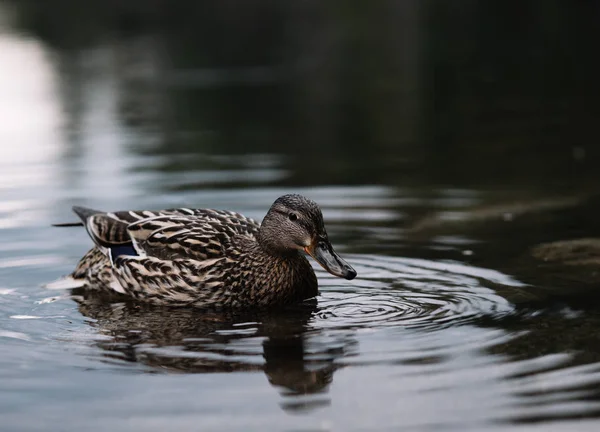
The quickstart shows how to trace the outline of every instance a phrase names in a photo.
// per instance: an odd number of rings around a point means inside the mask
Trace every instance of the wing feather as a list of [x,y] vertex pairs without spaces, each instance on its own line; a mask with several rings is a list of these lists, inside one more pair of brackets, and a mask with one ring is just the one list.
[[[96,244],[104,251],[128,251],[127,246],[132,246],[139,255],[168,260],[179,259],[205,260],[219,258],[225,256],[225,251],[231,239],[239,235],[255,240],[260,226],[256,221],[234,212],[219,210],[178,208],[155,211],[123,211],[106,213],[86,209],[78,208],[77,212],[84,221],[86,228]],[[124,254],[118,252],[115,257]]]

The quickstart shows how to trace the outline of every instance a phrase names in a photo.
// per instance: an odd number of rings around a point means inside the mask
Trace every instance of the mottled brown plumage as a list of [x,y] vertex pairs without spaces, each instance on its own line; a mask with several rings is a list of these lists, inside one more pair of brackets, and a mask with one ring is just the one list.
[[83,257],[70,277],[74,284],[88,289],[122,294],[140,301],[177,306],[187,305],[214,308],[275,307],[316,296],[318,292],[317,279],[303,251],[311,255],[327,270],[333,274],[348,279],[355,278],[356,272],[334,252],[328,239],[320,209],[313,201],[299,195],[286,195],[276,200],[265,217],[262,224],[237,213],[219,210],[201,209],[172,209],[157,211],[127,211],[108,213],[78,207],[74,207],[96,245]]

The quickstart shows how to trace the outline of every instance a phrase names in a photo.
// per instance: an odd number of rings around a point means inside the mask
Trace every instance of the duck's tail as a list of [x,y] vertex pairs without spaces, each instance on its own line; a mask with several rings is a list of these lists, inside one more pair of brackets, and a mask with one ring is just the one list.
[[54,227],[82,227],[84,223],[80,222],[67,222],[65,223],[57,223],[51,225]]
[[77,214],[83,223],[87,223],[85,222],[92,216],[105,213],[105,212],[88,208],[79,206],[73,206],[72,208],[73,212]]

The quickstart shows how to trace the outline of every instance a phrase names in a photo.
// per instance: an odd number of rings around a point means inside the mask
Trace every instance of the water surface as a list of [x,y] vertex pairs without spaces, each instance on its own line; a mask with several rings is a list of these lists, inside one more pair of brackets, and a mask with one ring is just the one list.
[[[493,172],[494,155],[475,164],[458,144],[455,159],[443,159],[437,146],[426,147],[418,124],[438,121],[419,112],[419,82],[403,81],[402,107],[390,106],[376,113],[359,111],[376,87],[359,89],[348,71],[355,101],[338,94],[322,94],[310,75],[284,75],[285,67],[201,67],[169,45],[178,32],[102,38],[73,49],[8,17],[0,33],[2,64],[0,111],[0,409],[3,430],[127,431],[140,430],[454,430],[597,430],[600,411],[600,312],[592,257],[582,266],[545,263],[531,252],[541,243],[598,236],[596,191],[590,178],[590,152],[577,143],[535,165],[538,153],[527,150],[522,156],[532,163],[530,171],[516,166]],[[276,197],[289,192],[302,193],[321,203],[333,246],[359,271],[356,281],[340,280],[315,267],[322,291],[318,300],[268,314],[215,313],[105,302],[80,292],[48,291],[41,286],[71,271],[91,242],[83,230],[51,228],[51,223],[75,220],[69,209],[74,204],[109,210],[184,207],[228,208],[260,220]],[[531,139],[531,128],[521,126],[539,115],[503,116],[510,143]],[[458,129],[457,135],[484,142],[497,127],[490,123]],[[409,126],[400,133],[392,120],[399,111]],[[546,172],[546,162],[560,169],[555,177]],[[441,142],[453,133],[438,127]],[[373,83],[386,83],[385,78],[374,73]],[[409,144],[390,145],[391,136]]]

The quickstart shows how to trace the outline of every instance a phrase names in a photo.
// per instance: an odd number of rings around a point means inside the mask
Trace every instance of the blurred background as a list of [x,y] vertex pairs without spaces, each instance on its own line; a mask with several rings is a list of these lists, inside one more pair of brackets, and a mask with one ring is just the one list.
[[[232,430],[263,430],[276,424],[287,430],[314,430],[412,426],[416,430],[480,430],[540,422],[545,430],[567,420],[590,420],[589,430],[596,430],[600,406],[600,301],[600,222],[599,78],[600,2],[589,0],[456,1],[442,0],[236,0],[202,1],[183,0],[0,0],[0,339],[9,355],[0,360],[0,413],[12,430],[40,430],[68,415],[71,430],[98,430],[197,425],[198,416],[217,429],[228,421]],[[298,319],[236,323],[198,320],[197,314],[177,316],[81,302],[43,290],[41,285],[70,271],[91,243],[83,230],[55,230],[49,224],[74,220],[69,208],[75,204],[110,210],[185,206],[233,209],[260,220],[275,198],[290,191],[306,194],[322,205],[333,246],[357,268],[360,278],[348,284],[319,273],[322,290],[318,311],[302,312]],[[155,412],[157,387],[168,402]],[[95,416],[105,419],[91,429],[86,421]],[[194,374],[179,379],[172,372]]]
[[[53,135],[35,149],[47,151],[56,143],[58,158],[79,158],[93,139],[97,146],[110,145],[126,153],[161,155],[161,168],[218,166],[218,161],[206,159],[205,154],[240,155],[252,167],[273,163],[279,170],[266,179],[238,177],[240,185],[250,181],[290,186],[328,184],[381,184],[397,187],[438,184],[465,187],[537,188],[549,194],[596,189],[598,180],[598,65],[595,54],[599,33],[600,7],[596,1],[567,2],[558,0],[513,2],[388,0],[339,2],[254,0],[250,1],[95,1],[57,0],[49,1],[1,1],[2,23],[2,147],[10,147],[10,130],[44,124]],[[112,137],[100,138],[97,130],[105,122],[104,134]],[[189,186],[208,187],[210,180]]]

